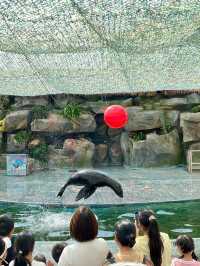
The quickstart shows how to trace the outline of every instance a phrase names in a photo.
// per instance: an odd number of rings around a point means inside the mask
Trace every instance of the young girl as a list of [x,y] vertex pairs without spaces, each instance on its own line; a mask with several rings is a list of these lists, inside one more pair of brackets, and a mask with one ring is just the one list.
[[0,265],[6,265],[7,263],[6,259],[5,261],[7,254],[7,248],[5,243],[3,239],[1,237],[0,240]]
[[128,220],[124,220],[117,223],[115,229],[115,240],[119,248],[118,253],[115,254],[115,260],[118,262],[133,262],[142,263],[144,259],[144,254],[134,248],[136,236],[136,228],[134,224]]
[[197,261],[198,259],[195,253],[194,252],[194,243],[193,239],[190,236],[184,235],[177,237],[175,244],[179,253],[181,254],[181,257],[179,258],[174,258],[171,265],[174,266],[192,266],[192,265],[196,266],[200,266],[200,262]]
[[159,230],[159,226],[156,218],[152,210],[145,210],[138,213],[136,219],[136,224],[138,228],[139,232],[143,234],[143,236],[138,236],[136,239],[136,245],[135,245],[137,249],[142,251],[144,255],[151,259],[152,262],[154,266],[167,266],[171,265],[171,242],[168,235],[165,233],[161,233]]
[[33,259],[33,253],[35,241],[33,236],[32,233],[28,232],[23,232],[19,234],[18,234],[16,238],[15,245],[16,256],[14,260],[10,262],[9,266],[44,266],[44,264],[43,262],[35,261]]

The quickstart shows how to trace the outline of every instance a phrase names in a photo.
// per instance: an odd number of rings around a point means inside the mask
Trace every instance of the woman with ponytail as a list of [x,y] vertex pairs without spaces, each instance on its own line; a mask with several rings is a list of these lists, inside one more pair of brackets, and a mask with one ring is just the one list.
[[149,210],[139,212],[136,216],[136,225],[138,229],[139,232],[143,235],[136,238],[136,248],[142,251],[146,256],[150,258],[154,266],[167,266],[171,265],[171,242],[167,233],[160,233],[159,228],[159,226],[153,211]]
[[6,265],[8,264],[6,260],[7,252],[7,248],[4,240],[2,240],[4,239],[0,237],[0,266],[2,265]]
[[134,224],[128,220],[122,220],[116,224],[115,231],[115,240],[117,244],[119,249],[117,254],[115,254],[115,260],[118,262],[133,262],[142,263],[144,259],[144,254],[134,248],[136,236],[136,228]]
[[198,258],[196,255],[194,251],[195,248],[193,239],[189,236],[185,235],[180,235],[176,240],[175,244],[177,248],[177,250],[180,254],[181,255],[180,258],[174,258],[172,261],[172,266],[192,266],[192,265],[196,266],[200,266],[200,261],[199,263]]
[[16,238],[14,246],[15,246],[15,248],[16,256],[14,260],[10,262],[9,266],[44,266],[44,263],[36,261],[33,261],[33,253],[35,241],[33,236],[32,233],[28,232],[23,232],[19,234],[18,234]]

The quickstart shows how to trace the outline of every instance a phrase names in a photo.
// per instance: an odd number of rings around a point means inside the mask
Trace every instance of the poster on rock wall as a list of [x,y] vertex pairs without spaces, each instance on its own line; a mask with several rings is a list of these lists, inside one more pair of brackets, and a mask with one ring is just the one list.
[[27,175],[27,155],[25,154],[8,154],[7,157],[7,175],[19,176],[23,176]]

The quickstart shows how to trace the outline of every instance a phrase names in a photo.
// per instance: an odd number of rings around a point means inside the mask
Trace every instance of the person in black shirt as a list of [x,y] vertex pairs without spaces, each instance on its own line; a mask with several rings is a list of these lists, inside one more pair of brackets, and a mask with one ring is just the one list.
[[10,216],[6,215],[1,215],[0,218],[0,236],[5,242],[7,249],[7,256],[5,260],[9,263],[15,258],[14,250],[12,242],[12,237],[14,230],[14,221]]

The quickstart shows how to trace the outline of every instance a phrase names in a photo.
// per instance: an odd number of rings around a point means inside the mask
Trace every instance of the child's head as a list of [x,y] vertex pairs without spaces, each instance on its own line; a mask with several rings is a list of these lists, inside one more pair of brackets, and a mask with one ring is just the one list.
[[125,246],[131,248],[133,247],[135,243],[136,233],[136,229],[134,223],[128,220],[123,220],[119,222],[118,222],[115,227],[115,238],[118,243],[122,246]]
[[3,239],[1,237],[0,240],[0,265],[5,262],[5,260],[7,253],[7,248],[5,243]]
[[7,215],[1,215],[0,218],[0,236],[5,237],[11,237],[14,231],[14,220],[10,217]]
[[19,234],[18,234],[15,241],[15,245],[16,255],[15,262],[15,266],[24,266],[31,265],[32,261],[32,255],[34,247],[35,241],[33,236],[32,233],[28,232],[23,232]]
[[196,256],[194,252],[195,246],[194,247],[194,242],[192,238],[192,237],[185,235],[180,235],[176,240],[175,244],[178,249],[179,253],[183,256],[186,254],[191,253],[191,254],[194,258],[195,260],[196,258]]
[[43,254],[36,254],[38,255],[34,256],[34,260],[39,262],[43,262],[46,266],[46,261],[47,263],[46,258]]
[[56,263],[58,263],[58,262],[63,250],[67,245],[67,243],[63,242],[64,243],[60,243],[53,246],[52,251],[52,256]]

